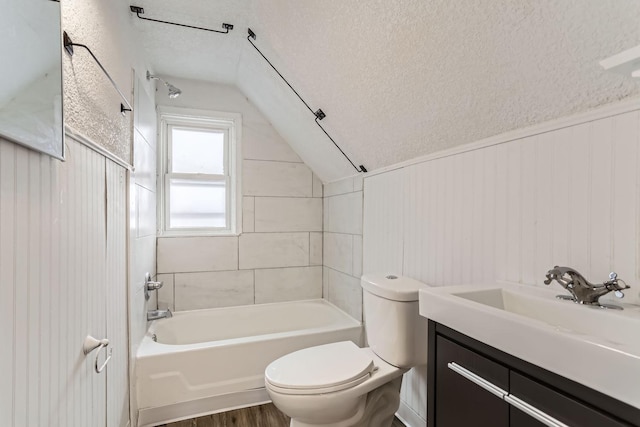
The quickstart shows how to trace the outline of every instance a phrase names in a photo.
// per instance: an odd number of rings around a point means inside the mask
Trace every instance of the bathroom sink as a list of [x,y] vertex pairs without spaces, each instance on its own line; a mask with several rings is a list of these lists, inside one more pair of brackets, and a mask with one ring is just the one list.
[[510,284],[484,286],[470,285],[435,287],[420,291],[420,314],[426,317],[503,351],[616,398],[640,409],[640,387],[636,384],[640,375],[640,307],[626,304],[623,311],[596,308],[556,299],[555,295],[565,293],[562,289],[555,290],[533,286]]

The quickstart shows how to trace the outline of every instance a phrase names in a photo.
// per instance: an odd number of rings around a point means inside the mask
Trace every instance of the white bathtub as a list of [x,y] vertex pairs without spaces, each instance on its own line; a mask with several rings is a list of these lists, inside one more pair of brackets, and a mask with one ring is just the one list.
[[264,386],[264,370],[271,361],[295,350],[337,341],[349,340],[362,345],[362,324],[324,300],[301,301],[201,310],[174,313],[173,318],[154,321],[139,348],[136,367],[136,384],[140,426],[152,426],[176,420],[269,402]]

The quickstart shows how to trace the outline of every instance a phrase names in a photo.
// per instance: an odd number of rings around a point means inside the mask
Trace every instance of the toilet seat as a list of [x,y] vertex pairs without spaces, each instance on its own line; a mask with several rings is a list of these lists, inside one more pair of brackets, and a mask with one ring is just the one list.
[[369,379],[375,367],[371,354],[358,347],[352,341],[345,341],[308,348],[291,353],[276,360],[267,367],[265,373],[265,381],[268,388],[280,393],[305,395],[335,392],[351,388],[364,382]]

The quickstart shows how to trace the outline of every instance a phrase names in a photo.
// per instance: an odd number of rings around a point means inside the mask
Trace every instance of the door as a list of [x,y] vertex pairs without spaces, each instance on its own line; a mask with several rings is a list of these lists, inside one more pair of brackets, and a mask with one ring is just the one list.
[[[605,414],[593,408],[518,373],[511,371],[510,378],[510,395],[517,398],[534,409],[556,420],[569,426],[592,427],[622,427],[627,425],[611,418]],[[546,425],[533,417],[526,407],[520,409],[515,406],[510,406],[511,426],[516,427],[541,427]]]
[[501,390],[508,391],[509,372],[507,368],[445,338],[437,336],[436,373],[435,426],[442,427],[479,426],[504,427],[509,426],[509,405],[500,398]]

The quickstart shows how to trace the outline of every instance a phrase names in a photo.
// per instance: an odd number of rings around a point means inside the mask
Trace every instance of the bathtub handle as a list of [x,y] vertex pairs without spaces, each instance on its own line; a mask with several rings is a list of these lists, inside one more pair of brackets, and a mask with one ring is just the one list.
[[99,366],[98,361],[101,350],[109,345],[109,340],[105,338],[101,340],[99,340],[89,335],[85,339],[83,346],[83,352],[85,356],[92,352],[93,350],[97,349],[95,360],[94,364],[96,373],[101,373],[109,362],[112,356],[112,350],[110,347],[108,356],[102,365]]
[[147,272],[145,275],[145,287],[144,285],[145,300],[149,301],[150,297],[150,291],[156,291],[163,287],[163,282],[159,281],[153,281],[152,282],[150,273]]

